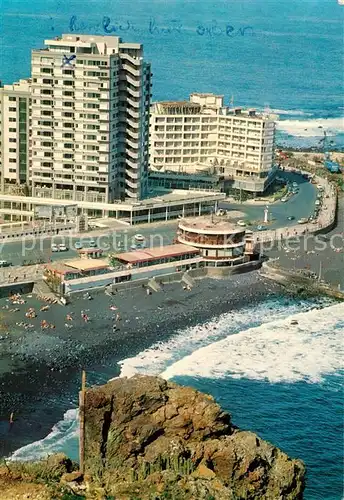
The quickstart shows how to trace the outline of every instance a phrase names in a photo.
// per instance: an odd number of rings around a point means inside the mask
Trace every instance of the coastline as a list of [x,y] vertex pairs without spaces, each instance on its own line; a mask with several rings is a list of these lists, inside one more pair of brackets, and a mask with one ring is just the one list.
[[[142,288],[120,292],[111,298],[101,293],[94,295],[94,300],[75,299],[69,308],[55,305],[46,313],[39,313],[35,323],[40,324],[42,316],[55,324],[56,329],[35,333],[29,330],[23,333],[17,330],[1,342],[2,357],[0,375],[1,396],[0,401],[0,436],[3,444],[0,455],[7,456],[16,449],[46,436],[54,424],[62,418],[66,410],[76,407],[82,368],[87,370],[89,384],[105,383],[105,378],[99,378],[98,372],[106,373],[107,379],[120,375],[119,361],[132,356],[159,341],[167,341],[177,330],[203,323],[225,312],[264,301],[269,297],[277,297],[283,293],[279,286],[264,279],[256,271],[226,280],[203,279],[197,282],[192,291],[184,291],[180,283],[165,285],[163,291],[148,296]],[[112,328],[114,312],[110,310],[110,304],[115,304],[121,315],[119,330],[113,334]],[[75,326],[68,330],[65,326],[65,315],[73,309]],[[80,310],[88,310],[91,321],[85,325],[80,318]],[[14,411],[15,423],[9,427],[9,414]],[[29,298],[27,303],[20,308],[23,312],[32,305]],[[20,312],[13,314],[13,321],[19,318],[14,315]]]

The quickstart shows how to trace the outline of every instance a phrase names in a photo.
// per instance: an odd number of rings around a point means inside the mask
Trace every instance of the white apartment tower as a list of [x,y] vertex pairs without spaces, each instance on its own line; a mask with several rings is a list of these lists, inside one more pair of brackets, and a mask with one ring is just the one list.
[[212,94],[193,93],[188,101],[159,102],[152,104],[150,130],[151,134],[150,143],[150,167],[152,171],[169,172],[175,172],[183,174],[190,174],[201,173],[206,171],[220,175],[232,181],[232,187],[239,188],[256,193],[263,192],[268,183],[273,164],[275,125],[276,115],[264,113],[258,113],[252,109],[246,110],[224,106],[223,97]]
[[105,203],[130,198],[140,200],[147,189],[148,163],[149,115],[151,86],[151,67],[143,59],[143,45],[134,43],[123,43],[120,38],[113,36],[98,36],[65,34],[60,37],[45,41],[45,49],[32,50],[31,116],[32,122],[30,182],[33,196],[59,199]]
[[0,86],[0,192],[7,192],[25,186],[28,178],[29,160],[29,122],[30,100],[30,80],[22,80],[11,85]]

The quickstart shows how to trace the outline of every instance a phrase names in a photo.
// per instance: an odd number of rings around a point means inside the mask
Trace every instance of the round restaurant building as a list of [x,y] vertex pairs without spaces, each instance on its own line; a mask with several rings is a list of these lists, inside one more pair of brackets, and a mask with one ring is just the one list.
[[181,219],[179,223],[177,234],[177,240],[181,243],[192,246],[199,249],[200,253],[203,258],[205,266],[213,267],[228,266],[232,266],[244,263],[251,260],[250,256],[252,252],[250,241],[250,236],[243,227],[239,227],[220,216],[205,216],[192,219]]

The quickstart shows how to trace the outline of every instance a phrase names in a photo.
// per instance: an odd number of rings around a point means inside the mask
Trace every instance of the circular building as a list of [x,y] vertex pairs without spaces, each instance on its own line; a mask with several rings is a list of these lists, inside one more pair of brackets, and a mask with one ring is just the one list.
[[253,250],[251,243],[251,235],[246,235],[246,231],[244,227],[240,227],[220,216],[206,216],[190,219],[181,219],[178,226],[177,239],[179,242],[199,249],[200,254],[203,258],[205,266],[215,267],[224,266],[232,266],[244,263],[250,261]]

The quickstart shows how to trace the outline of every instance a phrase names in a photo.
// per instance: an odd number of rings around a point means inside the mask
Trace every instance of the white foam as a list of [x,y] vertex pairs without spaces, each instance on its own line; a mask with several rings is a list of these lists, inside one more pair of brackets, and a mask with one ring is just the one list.
[[280,115],[297,116],[312,116],[312,113],[308,113],[301,110],[290,110],[274,109],[270,109],[270,112],[276,114]]
[[34,460],[38,460],[54,453],[65,452],[69,441],[76,439],[79,433],[78,416],[78,409],[70,409],[64,414],[64,418],[55,425],[53,427],[50,433],[43,439],[24,446],[17,450],[11,455],[10,460],[18,460],[23,461]]
[[326,130],[327,136],[333,136],[339,133],[344,133],[344,118],[328,118],[326,119],[295,120],[279,120],[277,123],[277,128],[278,130],[291,135],[299,137],[323,137],[323,130]]
[[[224,339],[205,347],[201,348],[167,368],[161,375],[167,379],[177,376],[216,378],[233,377],[268,381],[273,383],[284,382],[291,383],[301,381],[317,383],[323,381],[323,376],[343,369],[344,349],[344,308],[342,304],[337,304],[324,309],[305,312],[267,323],[255,328],[251,328],[236,335],[229,335]],[[298,321],[298,325],[290,325],[293,319]]]
[[[181,330],[172,338],[166,342],[159,342],[135,356],[121,361],[121,377],[133,375],[137,373],[156,375],[161,374],[166,378],[181,375],[221,377],[230,374],[234,377],[243,376],[254,378],[266,378],[273,380],[280,371],[286,380],[291,377],[287,367],[278,370],[277,361],[280,357],[284,366],[287,361],[282,361],[289,344],[292,349],[289,356],[292,360],[300,354],[303,336],[310,338],[314,332],[323,331],[323,325],[315,315],[323,315],[328,321],[328,328],[330,332],[335,323],[336,309],[326,308],[321,311],[297,313],[310,310],[310,302],[300,302],[296,304],[282,304],[276,300],[269,300],[264,303],[224,314],[205,324]],[[78,424],[78,413],[76,409],[66,411],[63,420],[57,423],[46,438],[18,449],[11,457],[12,460],[37,460],[50,454],[74,448],[79,431]],[[338,365],[340,355],[339,350],[333,354],[330,340],[323,339],[319,355],[314,358],[317,365],[323,369],[331,356],[333,357],[332,368]],[[286,338],[291,318],[309,318],[298,322],[300,326],[291,328],[299,332],[299,343],[290,341],[288,345]],[[313,340],[315,348],[319,347],[319,341]],[[276,339],[279,329],[282,334]],[[344,319],[343,305],[342,310],[342,322]],[[313,328],[309,327],[313,321]],[[289,332],[294,331],[289,327]]]
[[236,311],[223,314],[219,317],[214,319],[210,322],[181,330],[173,337],[169,340],[165,342],[159,342],[134,357],[120,361],[121,371],[120,376],[130,377],[137,373],[144,374],[157,375],[161,373],[170,365],[187,356],[196,350],[226,337],[228,333],[235,334],[269,321],[273,321],[284,318],[301,310],[306,310],[310,308],[309,303],[303,303],[301,302],[297,305],[283,305],[275,300],[271,300],[256,306],[243,308]]

